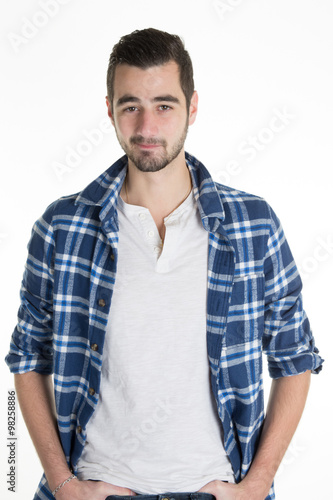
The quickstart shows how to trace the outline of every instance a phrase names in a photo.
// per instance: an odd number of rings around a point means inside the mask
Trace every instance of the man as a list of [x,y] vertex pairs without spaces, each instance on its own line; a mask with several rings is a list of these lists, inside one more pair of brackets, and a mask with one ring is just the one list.
[[[190,58],[179,37],[149,28],[123,37],[109,56],[107,109],[125,155],[80,194],[64,197],[50,205],[33,230],[22,288],[18,325],[13,334],[10,352],[6,359],[15,375],[19,403],[45,472],[34,499],[103,500],[109,496],[173,493],[166,499],[190,492],[190,498],[215,498],[219,500],[257,500],[274,499],[273,478],[300,419],[308,391],[310,372],[318,372],[322,365],[301,303],[301,282],[278,219],[263,199],[214,183],[204,165],[183,150],[188,128],[195,121],[198,104]],[[262,352],[266,352],[273,381],[267,411],[264,419]],[[54,372],[54,396],[51,377]]]

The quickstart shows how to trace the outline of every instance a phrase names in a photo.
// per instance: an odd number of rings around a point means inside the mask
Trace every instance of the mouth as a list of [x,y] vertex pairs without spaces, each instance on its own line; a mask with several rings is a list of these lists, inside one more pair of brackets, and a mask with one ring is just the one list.
[[157,148],[161,146],[160,144],[135,144],[140,148],[146,150],[152,150]]

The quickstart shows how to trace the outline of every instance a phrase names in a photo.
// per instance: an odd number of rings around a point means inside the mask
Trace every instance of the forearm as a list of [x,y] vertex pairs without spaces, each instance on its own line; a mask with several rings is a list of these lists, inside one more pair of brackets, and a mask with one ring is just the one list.
[[302,414],[305,404],[309,388],[311,372],[307,372],[299,375],[274,380],[272,383],[266,416],[257,452],[250,469],[247,475],[241,484],[248,489],[257,493],[257,498],[265,498],[268,494],[278,468],[294,434]]
[[71,473],[66,462],[65,456],[59,438],[56,417],[53,389],[52,377],[47,375],[42,375],[35,372],[29,372],[24,374],[15,375],[15,384],[21,411],[44,470],[51,490],[67,478]]

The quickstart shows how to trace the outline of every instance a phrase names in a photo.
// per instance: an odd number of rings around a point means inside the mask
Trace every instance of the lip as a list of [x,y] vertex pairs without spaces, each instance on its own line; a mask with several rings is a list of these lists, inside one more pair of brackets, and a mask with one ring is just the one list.
[[150,149],[154,149],[158,147],[160,147],[160,145],[158,144],[137,144],[137,146],[143,149],[150,150]]

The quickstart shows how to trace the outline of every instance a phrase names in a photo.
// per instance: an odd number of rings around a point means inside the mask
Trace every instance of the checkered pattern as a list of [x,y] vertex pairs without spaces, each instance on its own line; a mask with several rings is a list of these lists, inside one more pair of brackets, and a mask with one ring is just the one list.
[[[224,444],[235,474],[236,481],[240,481],[248,471],[256,449],[264,417],[262,353],[266,352],[271,376],[275,378],[297,374],[309,370],[317,372],[321,369],[322,361],[314,344],[308,321],[302,307],[300,278],[278,219],[267,203],[262,199],[215,183],[204,166],[187,153],[186,158],[192,178],[194,193],[204,227],[209,233],[207,309],[207,341],[212,387],[224,432]],[[127,170],[127,159],[125,155],[80,194],[62,198],[50,205],[43,216],[36,222],[29,245],[29,253],[22,285],[18,324],[13,334],[9,353],[6,360],[12,372],[21,373],[33,370],[46,374],[54,373],[55,396],[61,442],[69,464],[74,468],[82,451],[86,437],[86,426],[98,402],[104,338],[116,275],[118,238],[117,201]],[[44,476],[34,500],[53,499]],[[267,499],[275,498],[273,486]]]

